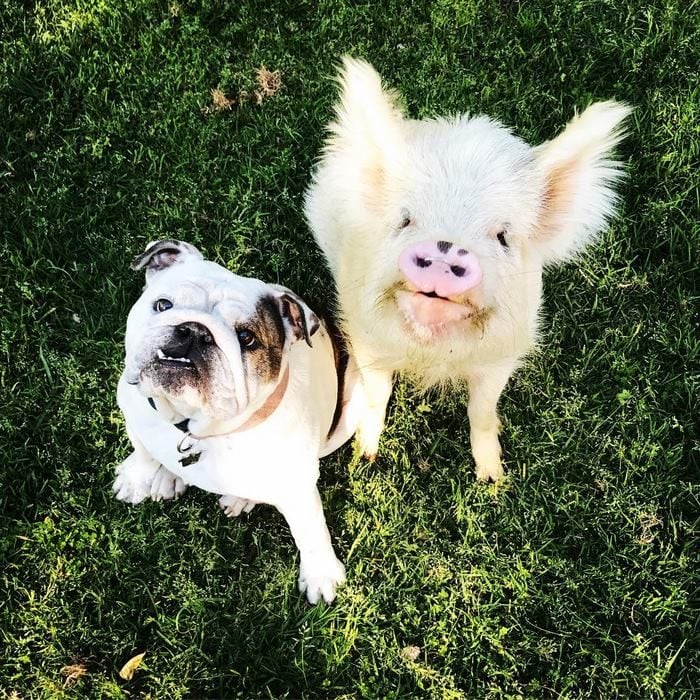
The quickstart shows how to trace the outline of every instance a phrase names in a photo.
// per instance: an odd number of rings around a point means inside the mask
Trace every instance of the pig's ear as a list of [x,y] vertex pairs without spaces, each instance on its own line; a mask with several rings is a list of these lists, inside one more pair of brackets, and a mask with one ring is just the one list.
[[620,103],[609,101],[594,104],[570,122],[560,135],[535,149],[535,154],[546,181],[543,209],[534,243],[538,245],[546,263],[554,263],[571,257],[584,247],[606,224],[614,212],[618,197],[614,188],[623,173],[621,163],[612,157],[611,152],[625,134],[623,123],[631,111],[630,107]]
[[406,172],[405,121],[397,93],[383,87],[381,78],[374,68],[365,61],[344,56],[338,77],[340,96],[335,108],[335,120],[328,126],[331,134],[326,144],[325,155],[347,156],[344,173],[365,195],[366,202],[370,207],[383,205],[392,176],[399,176]]
[[138,270],[145,268],[146,272],[146,283],[150,281],[153,275],[174,265],[182,263],[189,259],[203,259],[202,255],[196,247],[182,241],[171,239],[165,239],[149,243],[144,252],[135,258],[131,264],[131,269]]

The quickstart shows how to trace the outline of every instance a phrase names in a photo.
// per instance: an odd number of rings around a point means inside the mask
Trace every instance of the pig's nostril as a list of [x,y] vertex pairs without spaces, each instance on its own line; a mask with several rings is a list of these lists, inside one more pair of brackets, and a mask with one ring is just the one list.
[[451,272],[457,277],[462,277],[464,276],[466,272],[465,268],[458,266],[454,265],[456,266],[451,266]]
[[415,258],[415,263],[417,267],[424,268],[430,267],[432,265],[432,261],[425,258],[419,257]]

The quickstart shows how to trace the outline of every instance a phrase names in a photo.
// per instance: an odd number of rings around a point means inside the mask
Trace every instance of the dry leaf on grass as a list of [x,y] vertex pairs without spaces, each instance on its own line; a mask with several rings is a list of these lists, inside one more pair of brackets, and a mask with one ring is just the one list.
[[120,677],[125,680],[131,680],[136,670],[140,665],[142,660],[144,657],[146,652],[141,652],[143,653],[138,654],[127,661],[123,666],[119,672]]

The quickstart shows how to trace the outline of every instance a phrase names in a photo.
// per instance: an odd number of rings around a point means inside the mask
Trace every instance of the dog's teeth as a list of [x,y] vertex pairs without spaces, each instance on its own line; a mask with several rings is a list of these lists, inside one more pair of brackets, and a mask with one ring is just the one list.
[[157,349],[157,356],[159,360],[177,362],[190,365],[192,362],[189,358],[183,357],[173,357],[166,355],[161,349]]

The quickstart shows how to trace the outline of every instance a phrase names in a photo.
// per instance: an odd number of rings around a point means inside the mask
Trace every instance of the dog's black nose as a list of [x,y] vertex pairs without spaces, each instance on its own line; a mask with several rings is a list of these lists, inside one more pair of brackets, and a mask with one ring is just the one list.
[[159,358],[161,362],[191,360],[197,362],[202,359],[207,347],[214,344],[213,336],[207,327],[197,322],[186,322],[174,327],[170,341],[159,350]]
[[175,327],[175,337],[182,341],[189,342],[193,344],[200,343],[204,345],[210,345],[214,343],[213,338],[208,328],[202,324],[195,322],[186,322]]

